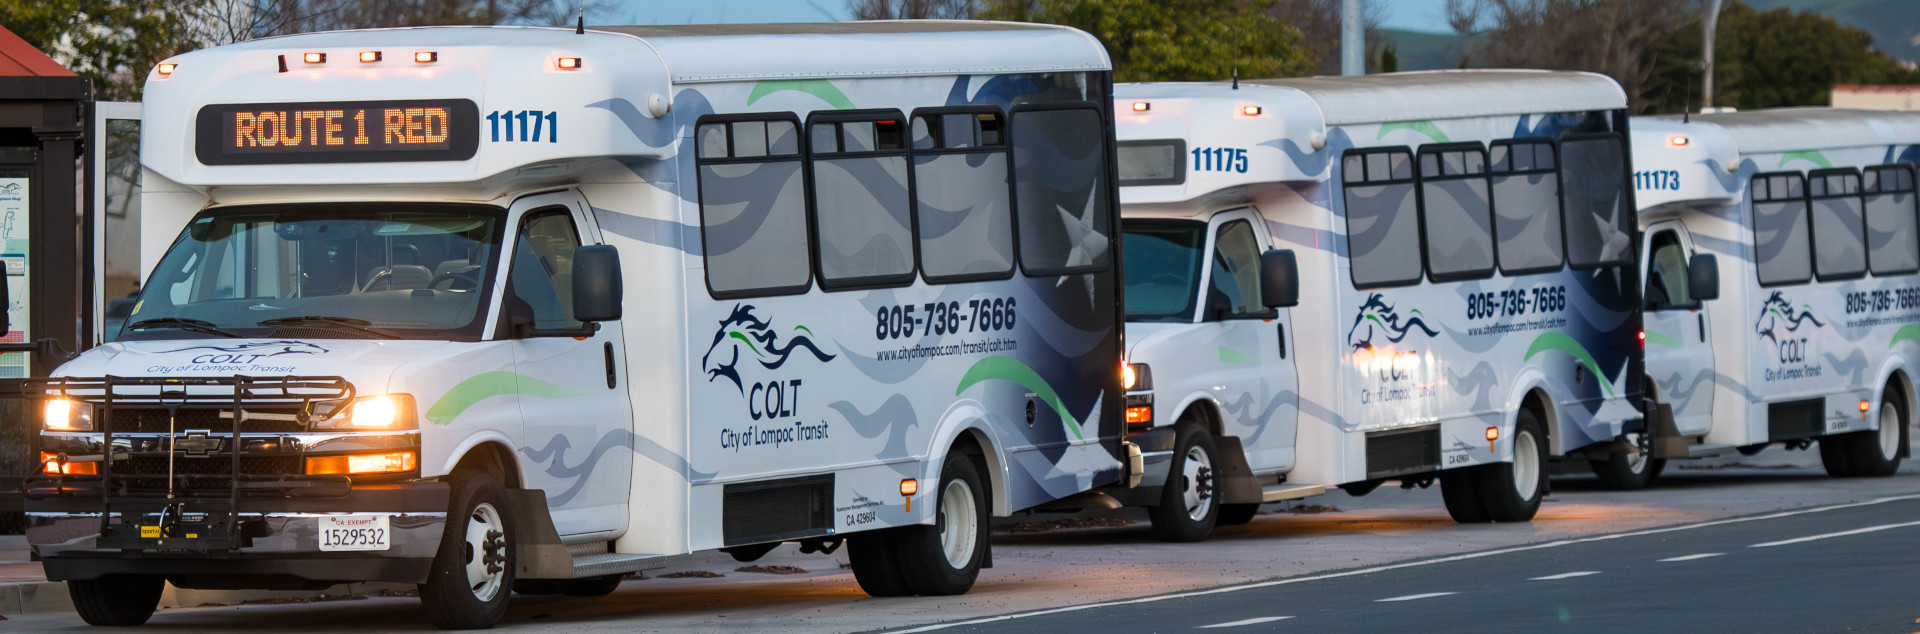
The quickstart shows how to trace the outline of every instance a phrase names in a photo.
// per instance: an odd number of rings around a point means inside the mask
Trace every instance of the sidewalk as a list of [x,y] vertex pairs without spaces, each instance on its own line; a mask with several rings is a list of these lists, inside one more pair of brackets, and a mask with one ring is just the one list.
[[72,611],[71,602],[64,584],[46,581],[41,564],[30,561],[30,549],[23,535],[0,536],[0,616]]

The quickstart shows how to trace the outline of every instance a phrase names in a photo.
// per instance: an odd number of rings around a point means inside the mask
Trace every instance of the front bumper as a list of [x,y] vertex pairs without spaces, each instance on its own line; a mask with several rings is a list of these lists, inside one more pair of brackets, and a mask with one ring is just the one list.
[[[171,536],[140,539],[131,547],[101,547],[103,518],[98,499],[67,497],[22,500],[29,518],[28,541],[51,581],[93,579],[112,574],[164,575],[183,588],[266,588],[322,586],[334,583],[374,581],[424,583],[444,532],[451,488],[441,481],[360,486],[341,496],[325,498],[241,499],[236,509],[238,542],[229,544],[224,535],[203,537],[191,532],[196,511],[190,506]],[[389,515],[390,549],[381,551],[322,552],[319,547],[319,523],[324,515]],[[159,512],[123,512],[117,503],[113,518],[115,533],[127,533],[128,525],[157,526],[162,523]],[[207,515],[226,516],[225,509]]]

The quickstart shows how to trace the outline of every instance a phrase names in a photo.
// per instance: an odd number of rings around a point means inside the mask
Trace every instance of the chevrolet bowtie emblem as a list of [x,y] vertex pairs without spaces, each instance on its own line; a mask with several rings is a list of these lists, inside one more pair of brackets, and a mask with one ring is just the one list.
[[220,439],[209,436],[209,432],[201,430],[194,430],[173,438],[172,443],[173,450],[196,455],[206,455],[219,449],[221,445]]

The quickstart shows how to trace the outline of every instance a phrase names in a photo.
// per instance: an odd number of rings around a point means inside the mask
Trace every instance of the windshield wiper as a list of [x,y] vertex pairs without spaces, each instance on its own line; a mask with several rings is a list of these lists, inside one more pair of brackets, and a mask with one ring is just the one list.
[[276,318],[259,321],[256,325],[263,327],[275,327],[301,325],[320,325],[337,327],[387,339],[401,339],[395,335],[368,328],[373,323],[362,319],[332,316],[308,315],[302,316]]
[[240,335],[222,330],[216,324],[204,320],[172,317],[164,317],[137,321],[125,326],[130,330],[142,330],[150,328],[169,328],[233,338],[241,337]]

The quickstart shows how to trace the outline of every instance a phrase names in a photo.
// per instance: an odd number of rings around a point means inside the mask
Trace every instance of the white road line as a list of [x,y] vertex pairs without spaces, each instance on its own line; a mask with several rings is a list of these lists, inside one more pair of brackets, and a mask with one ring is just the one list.
[[1290,616],[1277,616],[1273,617],[1260,617],[1230,622],[1199,626],[1198,629],[1217,628],[1227,628],[1273,622],[1293,618]]
[[1579,571],[1575,572],[1571,572],[1554,575],[1532,578],[1529,580],[1538,581],[1557,580],[1594,575],[1601,574],[1601,571]]
[[979,625],[1032,617],[1219,594],[1346,577],[1483,558],[1549,548],[1749,522],[1920,499],[1920,494],[1880,498],[1859,502],[1792,510],[1763,515],[1742,517],[1566,540],[1548,542],[1351,570],[1139,598],[1085,604],[927,625],[916,628],[899,630],[897,634],[915,634],[953,628]]
[[1794,544],[1826,539],[1915,526],[1920,526],[1920,522],[1910,522],[1905,523],[1874,526],[1840,532],[1810,536],[1779,541],[1756,544],[1749,546],[1753,548],[1770,547]]
[[1679,562],[1696,560],[1720,556],[1725,553],[1701,553],[1691,555],[1681,556],[1658,560],[1658,562]]
[[1374,602],[1396,602],[1407,601],[1445,596],[1456,594],[1455,592],[1437,592],[1433,593],[1428,593],[1380,599]]

